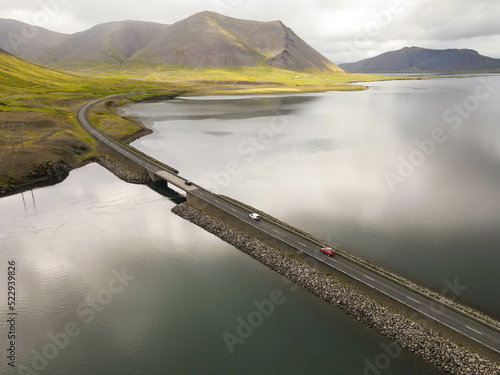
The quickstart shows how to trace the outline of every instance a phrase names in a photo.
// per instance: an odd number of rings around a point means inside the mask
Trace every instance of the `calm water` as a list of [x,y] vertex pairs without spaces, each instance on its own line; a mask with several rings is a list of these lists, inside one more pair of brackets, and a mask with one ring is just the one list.
[[[6,270],[7,259],[17,261],[18,282],[17,359],[20,372],[7,370],[4,357],[1,363],[2,374],[33,374],[32,369],[41,369],[40,374],[60,375],[185,374],[362,374],[377,363],[388,367],[383,374],[437,374],[433,368],[405,351],[388,363],[383,361],[383,345],[391,345],[386,339],[306,292],[287,283],[278,275],[215,237],[169,212],[175,203],[147,187],[125,184],[97,165],[90,165],[71,173],[68,179],[59,185],[34,191],[34,200],[30,193],[11,197],[0,199],[1,266]],[[236,336],[239,316],[246,319],[257,310],[254,302],[268,300],[275,289],[283,293],[273,312],[231,353],[222,338],[225,331]],[[2,352],[7,348],[5,327],[2,323]],[[5,317],[5,297],[2,291],[0,314]]]
[[[304,291],[284,282],[281,277],[213,236],[170,213],[175,203],[147,187],[125,184],[99,166],[90,165],[74,172],[62,184],[0,200],[0,235],[2,268],[6,270],[7,259],[15,259],[18,265],[18,365],[41,368],[40,374],[360,374],[378,364],[382,374],[433,374],[438,372],[407,352],[385,364],[382,345],[390,344],[377,334]],[[491,97],[477,102],[478,108],[466,114],[458,130],[442,116],[453,104],[472,103],[479,80],[474,79],[379,83],[367,92],[305,95],[179,99],[166,103],[143,104],[127,108],[126,113],[142,116],[155,133],[134,143],[136,147],[179,169],[184,176],[265,210],[285,220],[406,275],[442,290],[454,278],[468,287],[461,296],[490,311],[500,312],[498,297],[490,293],[498,288],[499,186],[500,138],[494,116],[500,82],[495,77]],[[437,128],[443,128],[448,137],[403,181],[391,189],[384,174],[398,169],[399,156],[406,158],[415,150],[414,138],[423,141]],[[246,318],[257,310],[253,302],[266,300],[278,288],[286,299],[231,354],[222,337],[225,332],[237,335],[238,318]],[[0,296],[0,314],[5,315],[5,291]],[[8,345],[2,324],[2,352]]]
[[211,188],[255,206],[305,230],[439,291],[449,289],[448,296],[456,297],[449,285],[459,284],[458,297],[500,318],[499,278],[500,252],[500,129],[498,125],[498,107],[500,103],[500,77],[490,77],[370,83],[371,89],[365,92],[312,94],[308,95],[177,99],[171,102],[135,105],[126,109],[125,113],[141,116],[155,131],[153,135],[135,142],[134,146],[179,169],[182,174]]

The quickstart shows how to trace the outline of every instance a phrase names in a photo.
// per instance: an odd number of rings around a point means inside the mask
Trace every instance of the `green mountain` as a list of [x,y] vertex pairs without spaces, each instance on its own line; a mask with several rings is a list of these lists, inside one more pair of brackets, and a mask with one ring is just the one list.
[[339,68],[297,36],[292,30],[279,21],[269,22],[247,21],[228,17],[212,12],[202,12],[170,26],[157,40],[145,49],[132,57],[132,61],[141,60],[199,67],[254,66],[260,64],[265,64],[285,69],[298,71],[307,69],[342,72]]

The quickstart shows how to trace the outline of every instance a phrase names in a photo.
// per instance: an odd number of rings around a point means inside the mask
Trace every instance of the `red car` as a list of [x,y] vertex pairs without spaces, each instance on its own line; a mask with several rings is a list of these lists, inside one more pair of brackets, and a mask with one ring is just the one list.
[[335,254],[335,250],[329,247],[325,247],[327,248],[321,248],[321,252],[329,256],[333,256]]

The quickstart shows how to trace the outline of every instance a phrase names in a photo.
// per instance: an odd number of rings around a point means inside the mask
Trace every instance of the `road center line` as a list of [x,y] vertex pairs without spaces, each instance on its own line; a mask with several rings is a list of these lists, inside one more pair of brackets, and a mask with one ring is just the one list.
[[408,296],[406,297],[411,300],[412,300],[412,301],[417,303],[420,304],[422,304],[420,302]]
[[366,275],[362,275],[365,277],[373,281],[376,281],[374,279]]
[[305,247],[307,247],[307,245],[301,242],[298,242],[299,244]]
[[466,325],[465,324],[466,329],[467,327],[468,329],[473,331],[481,335],[482,335],[482,333]]
[[279,233],[279,231],[275,229],[273,229],[274,232]]

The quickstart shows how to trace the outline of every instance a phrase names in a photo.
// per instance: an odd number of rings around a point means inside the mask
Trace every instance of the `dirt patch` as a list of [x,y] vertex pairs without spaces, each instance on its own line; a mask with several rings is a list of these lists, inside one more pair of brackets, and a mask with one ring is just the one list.
[[92,99],[88,98],[77,97],[61,98],[45,98],[41,97],[36,99],[36,101],[29,99],[19,99],[18,105],[19,104],[50,108],[55,108],[63,110],[69,112],[77,112],[79,108]]

